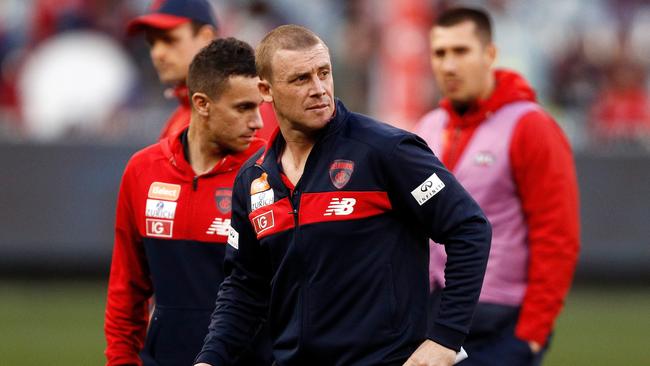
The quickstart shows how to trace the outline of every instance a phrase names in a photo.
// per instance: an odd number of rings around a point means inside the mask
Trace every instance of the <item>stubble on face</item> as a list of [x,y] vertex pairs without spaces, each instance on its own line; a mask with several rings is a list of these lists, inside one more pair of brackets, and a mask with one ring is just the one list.
[[278,50],[273,57],[272,64],[273,75],[271,86],[274,105],[281,125],[285,125],[290,129],[301,131],[308,134],[313,133],[323,128],[331,119],[334,114],[335,108],[333,90],[332,68],[328,49],[321,43],[309,49],[303,50]]
[[253,140],[256,131],[262,127],[259,109],[262,99],[257,86],[259,81],[259,77],[233,76],[228,79],[228,84],[218,97],[214,98],[210,107],[209,128],[210,139],[215,146],[226,152],[240,152],[246,150]]
[[482,43],[476,31],[474,22],[466,21],[453,26],[445,27],[435,26],[431,32],[431,63],[436,81],[444,96],[450,99],[453,104],[462,110],[490,92],[490,75],[493,58],[488,49],[488,45]]
[[188,22],[171,29],[166,30],[151,28],[147,29],[146,34],[147,41],[150,46],[150,56],[154,67],[162,84],[166,84],[175,85],[184,83],[193,57],[199,52],[201,48],[208,44],[196,34],[191,24]]

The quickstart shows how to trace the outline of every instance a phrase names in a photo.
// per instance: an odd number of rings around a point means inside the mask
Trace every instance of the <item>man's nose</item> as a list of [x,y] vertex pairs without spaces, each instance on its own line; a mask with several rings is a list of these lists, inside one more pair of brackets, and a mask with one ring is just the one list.
[[151,46],[150,49],[150,55],[152,59],[152,60],[156,60],[161,59],[164,54],[164,48],[163,42],[158,41],[154,41]]
[[441,70],[447,73],[452,73],[456,71],[457,66],[457,62],[455,58],[453,57],[447,56],[442,59],[441,64]]
[[262,129],[263,127],[263,121],[260,114],[259,108],[258,108],[249,121],[249,128],[256,130]]
[[323,80],[322,80],[316,75],[315,74],[312,78],[312,86],[311,95],[316,96],[322,96],[326,91],[325,85]]

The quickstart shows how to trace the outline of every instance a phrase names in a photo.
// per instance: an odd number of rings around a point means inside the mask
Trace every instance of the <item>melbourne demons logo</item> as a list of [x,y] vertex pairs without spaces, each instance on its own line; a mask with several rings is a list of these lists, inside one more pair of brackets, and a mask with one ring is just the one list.
[[214,196],[217,208],[222,214],[226,214],[230,212],[232,207],[232,190],[227,188],[217,188],[215,191]]
[[345,160],[337,159],[332,162],[329,169],[329,175],[332,182],[334,186],[338,189],[342,189],[349,181],[353,173],[354,169],[354,162],[349,160]]

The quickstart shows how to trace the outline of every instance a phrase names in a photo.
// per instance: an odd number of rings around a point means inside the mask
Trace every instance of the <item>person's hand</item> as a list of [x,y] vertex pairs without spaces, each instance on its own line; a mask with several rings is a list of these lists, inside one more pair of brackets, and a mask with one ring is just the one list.
[[535,354],[539,353],[542,349],[542,345],[534,341],[529,341],[528,343],[531,350],[533,354]]
[[450,366],[454,364],[456,356],[456,352],[430,340],[425,340],[403,365],[404,366]]

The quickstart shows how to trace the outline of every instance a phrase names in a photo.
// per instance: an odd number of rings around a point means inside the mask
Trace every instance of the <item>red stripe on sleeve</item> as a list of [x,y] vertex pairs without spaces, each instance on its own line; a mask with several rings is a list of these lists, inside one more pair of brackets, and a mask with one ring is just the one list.
[[256,233],[258,240],[269,235],[292,229],[294,225],[293,209],[288,199],[286,197],[277,201],[272,204],[261,207],[253,211],[249,215],[249,219]]

